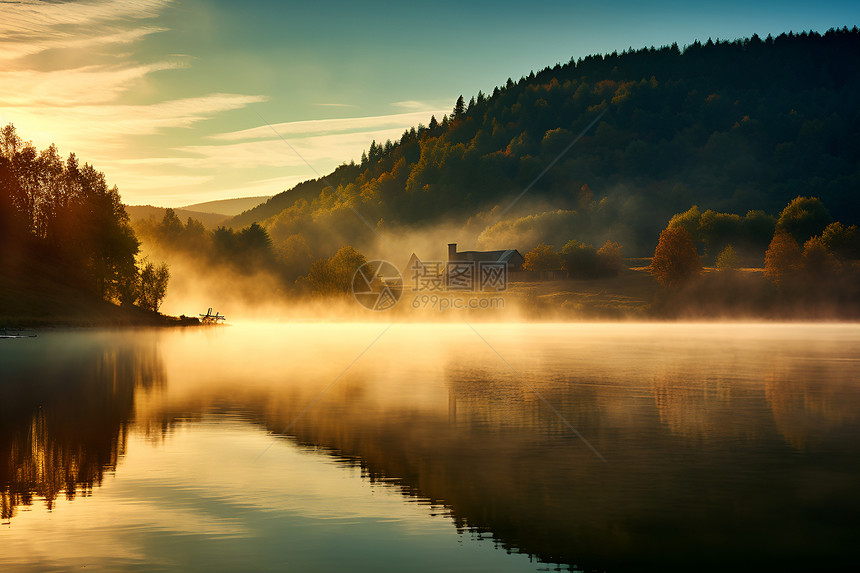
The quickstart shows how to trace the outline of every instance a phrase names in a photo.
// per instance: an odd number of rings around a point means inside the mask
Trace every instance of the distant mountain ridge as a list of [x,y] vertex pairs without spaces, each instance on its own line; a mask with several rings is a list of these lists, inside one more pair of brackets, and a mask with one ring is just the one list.
[[187,205],[180,208],[183,210],[218,214],[232,217],[267,201],[271,196],[244,197],[210,201]]

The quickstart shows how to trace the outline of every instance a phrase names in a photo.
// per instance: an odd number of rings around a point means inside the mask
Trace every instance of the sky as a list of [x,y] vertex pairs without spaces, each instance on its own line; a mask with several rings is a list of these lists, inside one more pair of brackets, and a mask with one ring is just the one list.
[[460,93],[466,98],[546,67],[591,54],[678,43],[682,48],[695,40],[726,39],[860,25],[860,3],[854,1],[690,1],[510,2],[505,0],[461,2],[402,2],[322,0],[307,2],[264,0],[0,0],[0,125],[14,123],[20,136],[42,149],[54,142],[64,157],[71,152],[106,174],[109,184],[118,186],[124,203],[177,207],[210,200],[276,194],[301,181],[329,173],[339,164],[359,159],[371,141],[397,140],[405,129],[450,112]]

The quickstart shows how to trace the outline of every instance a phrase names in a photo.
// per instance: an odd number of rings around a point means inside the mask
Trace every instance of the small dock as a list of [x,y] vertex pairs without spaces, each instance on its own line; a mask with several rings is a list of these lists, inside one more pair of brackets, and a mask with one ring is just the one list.
[[9,329],[5,327],[0,328],[0,339],[9,339],[32,338],[36,338],[37,336],[35,333],[29,334],[30,331],[26,329]]
[[220,325],[225,324],[226,317],[216,311],[213,315],[213,310],[210,306],[206,314],[199,314],[200,320],[201,325]]

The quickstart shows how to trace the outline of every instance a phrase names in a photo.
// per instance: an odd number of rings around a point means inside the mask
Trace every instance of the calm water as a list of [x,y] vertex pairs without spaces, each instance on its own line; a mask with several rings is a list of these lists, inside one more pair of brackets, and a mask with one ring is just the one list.
[[44,332],[34,339],[0,340],[0,571],[19,570],[536,571],[845,570],[855,566],[854,543],[860,536],[860,325],[533,325],[249,324],[223,328]]

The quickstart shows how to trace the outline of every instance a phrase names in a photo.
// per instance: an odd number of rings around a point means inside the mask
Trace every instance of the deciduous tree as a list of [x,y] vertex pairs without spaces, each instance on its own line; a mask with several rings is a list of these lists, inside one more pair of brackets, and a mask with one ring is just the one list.
[[730,270],[736,270],[739,266],[739,259],[735,250],[731,244],[729,244],[721,251],[716,260],[716,268],[721,271]]
[[798,243],[805,243],[809,238],[821,234],[832,220],[830,213],[821,200],[815,197],[803,197],[799,196],[792,200],[781,212],[776,225],[776,230],[790,233]]
[[146,263],[140,273],[138,296],[138,306],[146,310],[157,312],[161,305],[165,296],[170,276],[168,266],[163,263],[157,266],[152,263]]
[[696,275],[701,271],[701,261],[690,234],[685,228],[680,226],[670,226],[662,231],[649,270],[662,285],[669,287],[677,287]]
[[347,293],[351,290],[353,276],[358,268],[366,262],[366,257],[350,246],[344,246],[328,259],[317,259],[311,266],[310,273],[303,279],[308,283],[315,294],[322,295],[329,295]]
[[524,260],[523,269],[534,271],[544,271],[561,269],[562,265],[562,256],[549,245],[542,243],[524,255]]
[[782,285],[799,270],[802,264],[802,252],[797,242],[791,234],[784,230],[776,232],[765,254],[765,260],[764,275],[777,285]]

